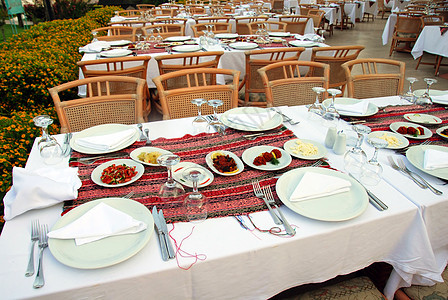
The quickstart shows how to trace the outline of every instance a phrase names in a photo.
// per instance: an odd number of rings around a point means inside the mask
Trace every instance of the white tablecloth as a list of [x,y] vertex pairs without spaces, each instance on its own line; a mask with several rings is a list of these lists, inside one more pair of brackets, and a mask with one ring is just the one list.
[[[378,14],[378,2],[376,1],[365,0],[364,3],[365,3],[364,12],[373,15],[375,18]],[[377,0],[380,1],[384,1],[382,0]]]
[[393,35],[395,25],[397,21],[397,15],[395,14],[390,14],[384,28],[382,35],[382,39],[383,45],[386,45],[392,37]]
[[448,34],[445,32],[442,36],[439,26],[425,26],[421,32],[416,42],[411,52],[415,60],[422,55],[423,55],[423,51],[433,54],[448,57]]

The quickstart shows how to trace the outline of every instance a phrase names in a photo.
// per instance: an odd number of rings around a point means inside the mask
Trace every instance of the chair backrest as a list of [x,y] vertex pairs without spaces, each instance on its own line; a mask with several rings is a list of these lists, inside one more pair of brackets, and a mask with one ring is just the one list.
[[154,9],[155,7],[155,5],[153,4],[138,4],[136,5],[139,10],[147,10]]
[[[357,59],[359,53],[366,47],[359,45],[350,45],[348,46],[343,46],[325,47],[319,48],[317,47],[312,49],[311,61],[323,63],[328,64],[330,67],[329,88],[341,87],[343,92],[345,87],[346,81],[345,72],[341,65],[346,62],[352,60]],[[321,69],[313,69],[311,74],[314,76],[322,76]]]
[[184,36],[185,34],[185,28],[184,24],[180,24],[161,23],[152,25],[142,27],[143,34],[148,37],[149,33],[148,29],[154,29],[154,35],[158,34],[158,33],[155,28],[161,28],[160,33],[160,34],[164,39],[168,37],[175,36]]
[[347,82],[347,91],[348,97],[358,98],[358,99],[378,97],[398,95],[402,93],[405,73],[405,63],[399,61],[388,59],[356,59],[343,64],[342,67],[345,71]]
[[[144,90],[146,84],[145,80],[138,78],[122,76],[97,76],[73,81],[48,89],[53,100],[61,126],[61,132],[73,132],[80,131],[93,126],[110,123],[129,124],[144,123],[142,105]],[[88,94],[93,95],[93,88],[100,92],[98,95],[84,98],[73,98],[77,93],[78,86],[87,85]],[[115,91],[121,91],[112,87],[116,85],[126,86],[132,86],[132,93],[114,92]]]
[[420,17],[421,18],[422,26],[423,27],[427,25],[443,25],[444,23],[444,17],[440,15],[428,15]]
[[[185,26],[188,19],[184,18],[157,18],[159,19],[154,19],[150,21],[151,25],[162,24],[182,24]],[[149,25],[148,23],[147,27]]]
[[255,22],[251,22],[246,24],[249,30],[249,35],[254,35],[258,29],[258,25],[260,24],[264,26],[268,31],[273,32],[286,32],[287,23],[283,22],[273,21],[259,21]]
[[[418,35],[420,33],[421,29],[421,20],[420,16],[415,16],[408,14],[403,14],[401,13],[397,15],[397,21],[395,25],[394,32],[394,36],[408,37],[404,35],[407,35],[414,34]],[[416,39],[417,39],[417,36],[411,36]]]
[[284,0],[272,0],[272,6],[271,10],[272,12],[276,12],[278,13],[283,11],[284,7]]
[[108,23],[108,26],[120,26],[137,27],[142,27],[148,25],[152,24],[151,23],[150,21],[134,20],[126,20],[128,21],[124,21],[114,22]]
[[259,16],[257,17],[247,17],[235,18],[236,29],[236,33],[237,33],[240,35],[246,35],[250,34],[249,27],[248,29],[247,23],[261,21],[267,21],[268,19],[268,17],[263,17]]
[[287,24],[286,28],[286,32],[295,33],[303,35],[305,32],[306,26],[308,22],[308,21],[311,17],[310,16],[296,15],[286,15],[284,16],[279,16],[279,21]]
[[178,9],[164,8],[157,8],[151,11],[154,16],[168,16],[173,17],[176,10]]
[[312,18],[313,19],[314,27],[317,28],[323,28],[323,24],[324,20],[325,11],[317,9],[310,9],[308,12],[308,16]]
[[129,26],[106,26],[108,27],[97,28],[92,30],[92,32],[97,32],[97,39],[103,41],[127,40],[135,41],[135,37],[133,34],[133,28]]
[[426,6],[424,5],[408,5],[407,7],[406,5],[406,10],[409,11],[424,11],[426,10]]
[[204,6],[196,5],[186,5],[185,8],[186,12],[188,9],[190,13],[193,14],[202,14],[206,13]]
[[315,7],[311,4],[299,4],[300,14],[301,15],[308,15],[308,14],[311,9],[315,9]]
[[202,23],[220,22],[221,23],[229,23],[231,18],[229,17],[199,17],[195,19],[197,24]]
[[195,37],[199,37],[203,35],[204,33],[203,31],[208,29],[207,26],[211,26],[211,29],[214,34],[221,33],[231,33],[232,24],[230,23],[215,22],[212,22],[208,23],[200,23],[190,26],[193,31],[194,38]]
[[[203,98],[208,100],[219,99],[223,101],[223,105],[219,107],[217,111],[221,113],[230,109],[238,106],[238,85],[240,72],[235,70],[210,68],[198,68],[196,69],[189,69],[172,72],[154,78],[153,80],[157,88],[162,107],[163,118],[168,119],[188,117],[192,117],[197,115],[197,107],[190,100],[197,98]],[[215,77],[218,75],[230,76],[233,79],[228,83],[223,85],[211,84],[207,84],[206,77]],[[166,80],[175,80],[177,78],[187,82],[187,86],[182,88],[166,89],[164,83]],[[211,107],[204,106],[202,110],[204,114],[212,114]]]
[[[267,104],[267,107],[289,105],[301,105],[314,103],[316,95],[311,88],[318,86],[328,89],[329,80],[329,65],[320,63],[305,61],[286,61],[270,64],[258,70],[262,79],[265,88]],[[323,68],[323,76],[316,77],[307,75],[309,68]],[[282,78],[271,79],[271,74],[278,74],[282,74]]]
[[116,15],[121,16],[125,16],[130,17],[139,16],[141,15],[141,11],[139,10],[124,10],[120,11],[116,11]]

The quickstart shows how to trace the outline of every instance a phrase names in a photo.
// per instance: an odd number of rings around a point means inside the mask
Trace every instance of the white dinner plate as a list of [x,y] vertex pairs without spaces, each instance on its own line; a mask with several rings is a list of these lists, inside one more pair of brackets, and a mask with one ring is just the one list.
[[[125,148],[133,144],[140,137],[140,133],[138,131],[135,127],[129,125],[119,124],[104,124],[92,127],[91,127],[81,131],[73,135],[73,137],[70,141],[70,145],[72,149],[78,152],[86,154],[102,154],[115,152]],[[132,127],[135,131],[134,135],[129,139],[124,141],[120,144],[114,148],[104,151],[86,147],[79,145],[76,142],[77,139],[86,137],[99,136],[110,134],[121,131],[123,131],[128,129]]]
[[436,131],[437,134],[443,138],[448,139],[448,134],[442,134],[442,131],[447,130],[448,130],[448,126],[445,126],[438,128]]
[[278,37],[287,37],[291,35],[290,32],[269,32],[269,34],[268,32],[269,36]]
[[201,46],[197,45],[179,45],[181,46],[176,46],[172,48],[173,51],[178,52],[196,52],[201,50],[202,48]]
[[404,117],[407,121],[410,121],[415,123],[424,124],[441,124],[442,122],[443,121],[439,118],[438,117],[427,114],[411,113],[407,114],[405,114]]
[[113,50],[109,50],[100,52],[100,55],[104,57],[112,58],[117,57],[123,57],[132,54],[132,51],[127,49],[111,49]]
[[55,230],[63,227],[73,222],[83,215],[95,206],[102,202],[129,215],[134,218],[147,224],[147,229],[137,233],[113,236],[82,245],[76,246],[74,239],[57,239],[49,238],[49,248],[53,256],[61,263],[74,268],[85,269],[94,269],[106,267],[119,263],[128,259],[139,252],[145,246],[152,236],[154,229],[154,221],[149,209],[140,203],[133,200],[120,198],[102,198],[81,205],[73,209],[61,217],[55,224],[51,230]]
[[[279,198],[288,208],[301,215],[309,218],[324,221],[345,221],[356,217],[360,215],[366,210],[368,203],[368,197],[366,191],[356,180],[345,174],[334,170],[323,168],[304,167],[291,170],[283,174],[276,183],[276,191]],[[290,197],[303,176],[307,172],[312,172],[342,178],[351,182],[351,187],[349,192],[332,195],[305,201],[291,202]]]
[[[205,159],[208,166],[212,171],[220,175],[225,176],[231,176],[236,175],[240,173],[244,170],[244,165],[240,158],[232,152],[223,150],[219,150],[208,153]],[[218,152],[224,155],[229,155],[230,158],[233,158],[237,166],[238,171],[231,173],[224,173],[217,170],[213,164],[213,162],[212,155],[217,152]]]
[[152,152],[158,152],[162,154],[160,155],[167,154],[171,154],[173,153],[167,150],[155,147],[145,146],[146,147],[141,147],[134,150],[130,153],[130,157],[134,160],[142,164],[152,166],[159,166],[158,162],[157,164],[156,162],[155,164],[142,161],[138,159],[138,156],[143,152],[149,153]]
[[[255,169],[266,171],[270,171],[279,170],[284,168],[288,166],[292,161],[291,155],[283,149],[272,146],[265,145],[261,146],[255,146],[245,150],[242,155],[242,160],[249,166]],[[269,162],[264,165],[256,166],[253,162],[255,158],[265,152],[270,152],[275,149],[279,150],[283,154],[279,159],[278,157],[279,164],[275,165]]]
[[198,164],[191,162],[180,162],[174,166],[173,169],[173,177],[177,182],[188,187],[193,187],[193,182],[188,180],[184,178],[183,173],[187,168],[192,167],[198,167],[201,169],[201,173],[205,176],[202,180],[198,182],[198,187],[200,188],[205,187],[209,185],[213,182],[214,178],[214,175],[207,169]]
[[[104,163],[98,166],[92,171],[91,176],[92,181],[98,185],[105,187],[120,187],[131,184],[139,179],[143,175],[144,171],[144,166],[141,164],[130,159],[116,159]],[[135,166],[137,174],[129,181],[123,183],[115,184],[109,184],[102,182],[101,177],[103,170],[113,164],[117,165],[121,165],[125,164],[126,166],[133,167]]]
[[[301,159],[308,160],[315,160],[319,159],[323,157],[327,154],[327,149],[321,144],[315,141],[304,139],[293,139],[286,142],[285,143],[283,147],[290,155]],[[315,146],[317,147],[317,153],[313,155],[309,155],[307,156],[298,152],[291,149],[295,146],[297,146],[296,141],[297,141],[300,140],[305,143],[310,143]]]
[[224,39],[234,39],[238,37],[238,34],[234,33],[217,33],[219,34],[215,34],[216,39],[217,38]]
[[116,46],[114,47],[124,46],[128,45],[132,43],[132,41],[128,40],[118,40],[114,41],[109,41],[110,46]]
[[[430,89],[429,94],[431,97],[434,96],[438,96],[447,95],[448,93],[448,91],[446,91]],[[420,89],[414,91],[415,96],[419,97],[423,95],[426,91],[426,89]],[[444,100],[432,99],[433,103],[435,103],[443,105],[447,105],[448,103],[448,101]]]
[[399,127],[404,126],[409,127],[413,127],[415,128],[420,127],[424,129],[424,134],[422,135],[415,136],[407,134],[401,134],[402,135],[408,138],[415,139],[426,139],[431,137],[432,136],[432,132],[427,128],[423,126],[412,123],[406,122],[394,122],[389,126],[392,131],[398,134],[400,134],[397,130],[398,130]]
[[[362,117],[375,115],[378,111],[378,107],[374,104],[370,102],[369,103],[367,109],[368,110],[364,113],[366,114],[361,114],[353,112],[338,111],[340,115],[345,116]],[[366,100],[357,99],[353,98],[337,97],[335,99],[335,104],[342,105],[352,105]],[[330,104],[332,99],[324,99],[323,104],[327,108]]]
[[417,168],[426,173],[439,178],[446,180],[448,180],[448,168],[442,168],[434,170],[427,170],[423,168],[424,154],[424,149],[432,149],[445,152],[448,152],[448,147],[433,145],[420,145],[418,146],[414,146],[409,148],[406,152],[406,156],[410,163]]
[[170,42],[183,42],[191,39],[191,37],[189,36],[171,36],[173,37],[168,37],[164,39],[165,41]]
[[247,50],[254,49],[258,47],[258,44],[250,42],[237,42],[233,43],[230,43],[229,46],[235,49],[243,50]]
[[296,47],[311,47],[318,46],[318,43],[316,42],[310,41],[292,40],[293,41],[289,41],[289,44]]
[[237,130],[250,131],[264,131],[272,129],[277,127],[283,123],[283,119],[281,115],[276,113],[272,113],[272,118],[266,122],[261,126],[257,128],[252,127],[234,123],[228,120],[228,115],[237,114],[258,114],[268,111],[264,108],[254,107],[239,107],[228,110],[221,115],[221,122],[225,125],[229,127]]
[[380,138],[387,141],[386,137],[393,137],[397,139],[397,145],[391,145],[390,142],[386,148],[389,149],[395,149],[393,150],[400,149],[407,147],[409,145],[409,141],[407,138],[400,134],[392,132],[386,131],[376,131],[369,133],[367,137],[370,138]]

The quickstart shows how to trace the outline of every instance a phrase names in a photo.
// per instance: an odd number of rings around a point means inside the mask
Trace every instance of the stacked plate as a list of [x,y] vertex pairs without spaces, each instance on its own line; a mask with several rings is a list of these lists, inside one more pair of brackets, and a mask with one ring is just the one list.
[[254,49],[258,47],[258,44],[250,42],[237,42],[233,43],[230,43],[229,46],[235,49],[243,50],[247,50]]

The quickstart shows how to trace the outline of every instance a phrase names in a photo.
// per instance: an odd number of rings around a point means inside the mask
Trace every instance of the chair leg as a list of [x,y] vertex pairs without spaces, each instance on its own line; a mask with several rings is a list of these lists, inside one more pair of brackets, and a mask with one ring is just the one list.
[[[415,69],[417,70],[420,64],[424,54],[423,52],[422,55],[419,57],[416,68]],[[437,58],[436,56],[436,60],[437,62]]]
[[396,40],[392,39],[391,44],[391,46],[389,56],[391,56],[396,46]]
[[443,56],[438,56],[438,59],[435,72],[435,76],[438,76],[439,72],[439,67],[440,69],[441,62],[443,58]]

